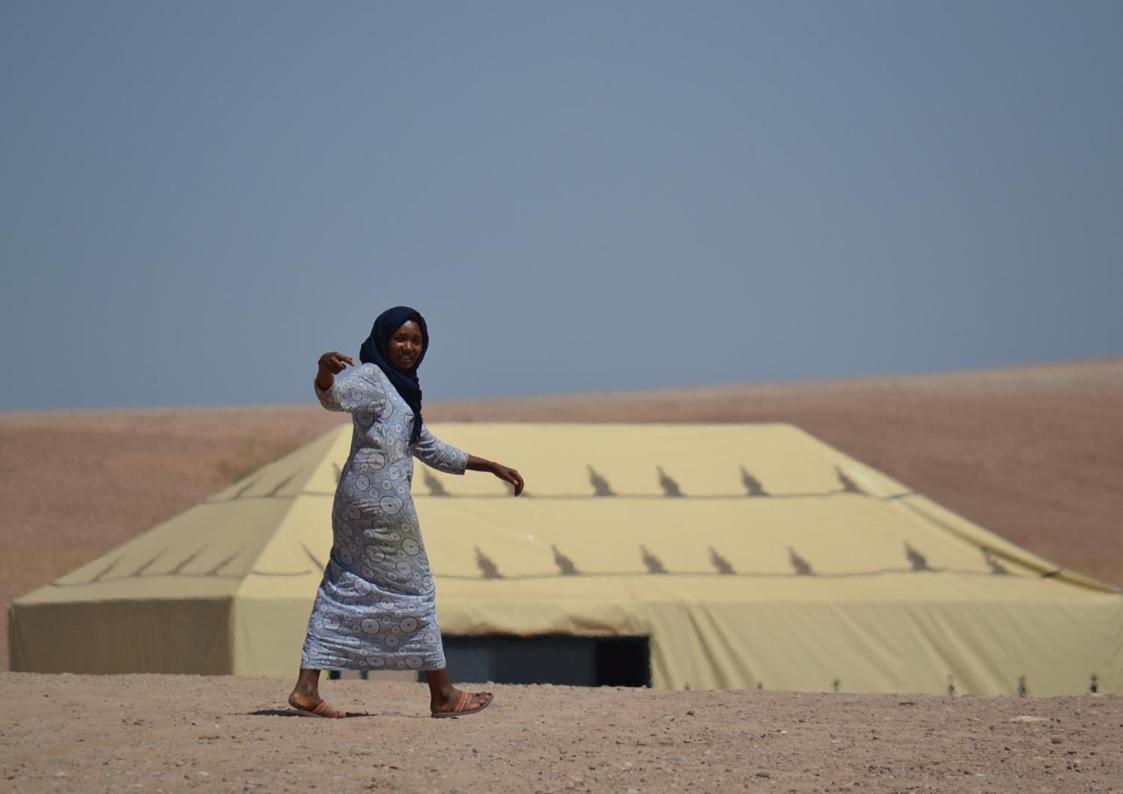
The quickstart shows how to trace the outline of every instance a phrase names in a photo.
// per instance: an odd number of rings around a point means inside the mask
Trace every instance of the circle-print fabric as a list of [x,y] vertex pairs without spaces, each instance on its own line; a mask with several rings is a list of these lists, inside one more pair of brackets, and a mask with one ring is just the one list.
[[[445,662],[436,618],[433,583],[409,489],[415,467],[413,446],[409,436],[414,416],[378,367],[364,364],[340,373],[329,392],[317,392],[325,406],[350,413],[354,424],[348,460],[332,460],[335,498],[332,504],[333,547],[332,564],[318,590],[302,659],[303,666],[312,669],[441,669]],[[444,471],[462,471],[467,455],[425,434],[425,445],[417,451],[417,457]]]
[[384,494],[378,499],[378,504],[382,511],[391,516],[398,514],[402,510],[403,502],[400,496],[392,494]]

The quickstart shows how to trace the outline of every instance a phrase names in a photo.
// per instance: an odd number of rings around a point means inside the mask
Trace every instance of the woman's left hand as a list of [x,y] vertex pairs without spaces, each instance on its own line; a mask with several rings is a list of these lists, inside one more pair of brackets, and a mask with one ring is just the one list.
[[489,472],[512,486],[513,490],[513,495],[518,496],[523,492],[524,486],[523,478],[518,471],[502,464],[469,454],[466,466],[468,470]]
[[524,488],[524,480],[517,470],[496,462],[492,462],[490,470],[495,476],[511,485],[514,490],[514,496],[520,495]]

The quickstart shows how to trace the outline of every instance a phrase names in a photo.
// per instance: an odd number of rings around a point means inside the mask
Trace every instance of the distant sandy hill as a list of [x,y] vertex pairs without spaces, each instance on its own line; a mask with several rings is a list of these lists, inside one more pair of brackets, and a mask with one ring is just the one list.
[[[1120,586],[1123,573],[1123,358],[1060,365],[950,374],[753,386],[736,386],[428,404],[425,416],[432,421],[790,422],[996,532],[1059,564]],[[341,416],[311,406],[0,414],[0,599],[4,604],[194,504],[256,468],[340,424]],[[6,607],[0,650],[0,670],[7,667]]]

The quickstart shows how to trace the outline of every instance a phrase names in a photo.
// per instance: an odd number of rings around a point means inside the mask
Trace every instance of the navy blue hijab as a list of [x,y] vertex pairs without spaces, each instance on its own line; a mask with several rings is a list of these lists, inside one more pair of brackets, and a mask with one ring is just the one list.
[[[419,440],[422,424],[421,406],[422,394],[417,372],[429,345],[429,337],[425,320],[417,310],[404,306],[396,306],[385,311],[376,318],[369,336],[361,345],[359,357],[362,363],[372,363],[379,367],[413,411],[414,419],[410,443],[415,443]],[[412,368],[407,371],[399,370],[391,364],[388,354],[388,344],[394,333],[407,321],[415,321],[420,329],[422,337],[422,350]]]

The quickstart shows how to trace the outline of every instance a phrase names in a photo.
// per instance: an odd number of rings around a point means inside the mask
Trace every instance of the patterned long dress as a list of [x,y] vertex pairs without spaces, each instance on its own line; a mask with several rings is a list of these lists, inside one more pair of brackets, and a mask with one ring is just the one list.
[[310,616],[301,667],[308,669],[407,669],[438,670],[446,666],[435,610],[435,588],[410,491],[413,471],[412,456],[441,471],[463,475],[469,455],[435,438],[424,425],[418,443],[410,445],[413,413],[377,365],[365,364],[338,375],[329,391],[314,388],[322,405],[329,410],[351,412],[354,421],[350,454],[339,479],[332,512],[333,546]]

